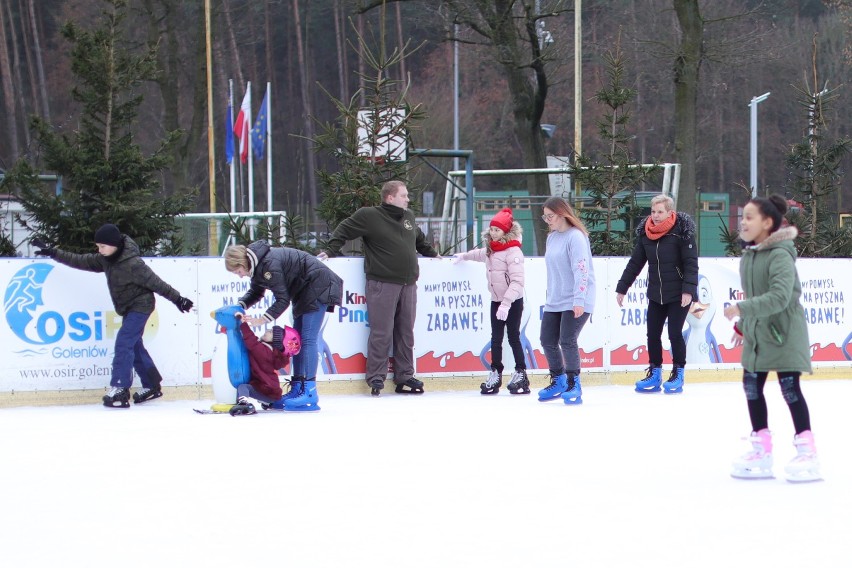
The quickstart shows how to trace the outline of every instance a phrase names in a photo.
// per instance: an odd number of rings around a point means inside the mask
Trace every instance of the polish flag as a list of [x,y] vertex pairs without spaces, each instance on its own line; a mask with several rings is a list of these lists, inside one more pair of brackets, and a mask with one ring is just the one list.
[[234,125],[234,132],[239,141],[239,151],[241,162],[246,164],[248,156],[249,134],[249,126],[251,122],[250,111],[250,91],[247,89]]

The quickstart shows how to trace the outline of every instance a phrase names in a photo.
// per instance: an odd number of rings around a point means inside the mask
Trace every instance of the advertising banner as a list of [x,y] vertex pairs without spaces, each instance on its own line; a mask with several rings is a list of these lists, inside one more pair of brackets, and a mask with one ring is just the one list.
[[[75,270],[46,259],[5,259],[0,262],[0,286],[4,292],[5,323],[0,328],[3,362],[0,368],[0,392],[102,388],[109,383],[115,336],[121,322],[112,305],[103,274]],[[145,260],[163,280],[196,303],[193,311],[186,315],[160,296],[143,338],[167,386],[209,384],[212,377],[227,372],[226,338],[209,314],[218,307],[236,304],[250,283],[227,272],[221,258],[154,258]],[[490,297],[483,263],[422,258],[420,264],[417,317],[415,327],[415,354],[418,374],[425,377],[485,373],[490,367]],[[638,369],[646,366],[647,268],[627,292],[622,307],[617,306],[615,288],[628,259],[594,258],[597,294],[594,312],[579,337],[583,369],[589,371]],[[699,260],[699,291],[682,330],[677,330],[687,341],[687,364],[694,369],[733,368],[739,366],[740,348],[734,346],[732,323],[722,316],[724,307],[743,298],[738,272],[739,258],[703,258]],[[845,300],[852,292],[852,280],[843,277],[852,270],[852,259],[800,259],[797,264],[803,291],[801,300],[808,324],[814,365],[852,366],[852,322],[847,318]],[[329,259],[328,266],[344,279],[343,305],[325,316],[319,342],[319,380],[356,379],[364,376],[369,322],[362,258]],[[538,339],[546,293],[546,270],[543,257],[526,258],[524,308],[520,331],[526,366],[531,370],[548,368]],[[248,313],[261,316],[273,301],[270,293]],[[512,351],[504,337],[503,365],[510,370],[514,365]],[[669,329],[663,331],[664,362],[671,363]],[[290,309],[275,323],[293,325]]]

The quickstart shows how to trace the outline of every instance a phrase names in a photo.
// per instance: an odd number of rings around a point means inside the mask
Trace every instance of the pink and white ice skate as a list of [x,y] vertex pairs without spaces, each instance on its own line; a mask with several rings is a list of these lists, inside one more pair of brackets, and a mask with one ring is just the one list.
[[731,477],[743,479],[767,479],[775,477],[772,471],[773,464],[771,432],[767,429],[763,429],[757,432],[752,432],[747,439],[752,445],[752,450],[744,454],[732,463]]
[[797,452],[797,456],[793,458],[785,468],[785,476],[788,482],[805,482],[818,481],[822,479],[819,469],[819,462],[817,456],[812,432],[809,429],[795,436],[794,442]]

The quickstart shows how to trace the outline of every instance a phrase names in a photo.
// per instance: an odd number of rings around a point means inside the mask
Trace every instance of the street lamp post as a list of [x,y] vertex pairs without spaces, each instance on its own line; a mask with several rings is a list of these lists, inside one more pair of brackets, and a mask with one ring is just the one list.
[[758,104],[768,98],[770,91],[760,96],[752,98],[749,104],[750,108],[750,184],[752,192],[752,198],[757,197],[757,123],[757,110]]

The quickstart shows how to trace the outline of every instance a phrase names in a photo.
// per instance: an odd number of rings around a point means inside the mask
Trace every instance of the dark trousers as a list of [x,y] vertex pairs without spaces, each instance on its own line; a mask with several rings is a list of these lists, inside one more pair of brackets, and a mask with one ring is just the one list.
[[511,304],[506,321],[497,319],[496,313],[502,302],[491,302],[491,327],[492,331],[491,342],[491,368],[502,374],[504,367],[502,361],[502,349],[504,333],[504,328],[508,336],[508,340],[513,353],[515,364],[515,370],[521,370],[526,368],[525,359],[520,337],[520,326],[523,310],[523,299],[519,298]]
[[579,373],[581,369],[578,342],[578,337],[583,327],[590,317],[588,312],[576,319],[572,310],[562,312],[543,312],[540,333],[540,341],[551,375],[556,376],[567,372],[572,373]]
[[280,399],[272,399],[259,391],[249,383],[239,384],[237,388],[237,399],[241,396],[252,398],[267,403],[273,403]]
[[673,302],[662,304],[650,301],[648,306],[647,327],[647,339],[649,358],[649,364],[662,367],[663,359],[662,334],[667,319],[668,321],[668,334],[671,345],[673,364],[684,367],[686,363],[686,346],[682,331],[690,306],[682,307],[679,302]]
[[122,324],[116,336],[114,358],[113,358],[111,386],[131,388],[133,380],[132,373],[134,369],[139,376],[143,387],[148,388],[159,386],[161,377],[152,359],[144,346],[142,337],[150,314],[138,312],[130,312],[123,316]]
[[392,344],[394,362],[394,383],[401,384],[414,376],[414,326],[416,314],[417,293],[417,284],[403,285],[367,279],[366,284],[366,298],[370,330],[368,344],[366,370],[366,381],[375,378],[386,379],[388,367],[388,354]]

